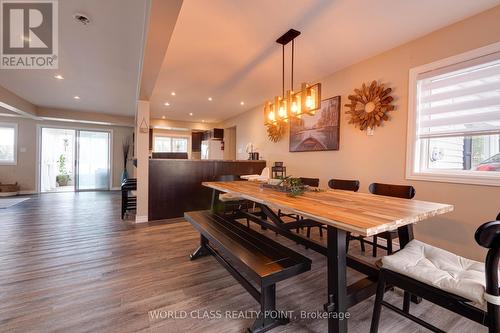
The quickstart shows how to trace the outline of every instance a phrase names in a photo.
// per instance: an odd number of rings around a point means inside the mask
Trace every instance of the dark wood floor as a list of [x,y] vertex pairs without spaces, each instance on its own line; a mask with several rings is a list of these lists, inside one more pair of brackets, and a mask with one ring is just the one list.
[[[137,227],[121,222],[119,215],[119,194],[104,192],[45,194],[0,212],[0,332],[218,332],[241,332],[251,323],[252,319],[156,319],[151,317],[152,311],[184,311],[204,315],[204,311],[233,311],[258,310],[257,304],[213,258],[208,257],[192,262],[187,259],[189,254],[198,244],[198,235],[187,222],[171,224],[159,224]],[[326,320],[300,319],[300,311],[320,311],[326,299],[325,286],[326,274],[324,258],[278,236],[280,241],[313,259],[313,270],[278,285],[278,305],[280,309],[294,311],[296,318],[288,325],[276,329],[272,332],[326,332]],[[412,312],[450,332],[486,332],[484,328],[428,303],[413,306]],[[373,302],[368,300],[350,309],[352,318],[349,323],[350,332],[368,332]],[[425,332],[422,328],[384,309],[380,332]],[[396,303],[401,303],[401,297],[393,291],[387,298]],[[350,271],[349,279],[356,274]]]

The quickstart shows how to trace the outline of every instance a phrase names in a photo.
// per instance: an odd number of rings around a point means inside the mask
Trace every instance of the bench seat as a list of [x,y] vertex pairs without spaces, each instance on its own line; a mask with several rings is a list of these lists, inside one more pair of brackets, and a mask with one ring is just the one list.
[[220,251],[222,255],[228,258],[237,265],[249,268],[249,275],[257,282],[261,282],[264,286],[275,283],[309,270],[311,266],[311,260],[257,232],[242,225],[240,223],[228,221],[224,218],[208,211],[197,211],[185,213],[185,218]]
[[260,315],[248,332],[264,332],[277,326],[288,323],[288,318],[279,318],[271,317],[271,313],[275,312],[276,283],[310,270],[311,266],[311,260],[255,231],[235,221],[208,211],[185,212],[185,217],[200,234],[200,246],[191,256],[192,260],[207,255],[213,255],[233,276],[261,305]]

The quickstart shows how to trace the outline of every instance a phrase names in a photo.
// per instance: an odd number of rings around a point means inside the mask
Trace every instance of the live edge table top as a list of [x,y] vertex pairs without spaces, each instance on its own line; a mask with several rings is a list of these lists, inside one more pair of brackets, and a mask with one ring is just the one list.
[[203,182],[202,185],[224,192],[231,193],[254,202],[262,204],[274,209],[280,209],[289,213],[294,213],[343,230],[359,234],[363,236],[371,236],[386,231],[394,230],[402,226],[415,223],[432,217],[450,212],[455,208],[451,205],[415,200],[411,200],[363,193],[339,190],[327,190],[320,192],[307,192],[303,195],[296,197],[289,197],[287,194],[270,189],[261,188],[258,182],[234,181],[232,182]]

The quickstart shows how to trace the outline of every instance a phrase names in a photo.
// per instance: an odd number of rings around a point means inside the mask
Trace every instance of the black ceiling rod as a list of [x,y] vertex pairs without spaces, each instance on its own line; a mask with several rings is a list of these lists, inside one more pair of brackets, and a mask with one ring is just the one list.
[[284,79],[285,73],[285,45],[282,45],[282,94],[283,100],[285,97],[285,92],[284,94],[285,88],[285,77]]
[[291,85],[290,90],[293,91],[294,84],[294,40],[292,40],[292,47],[291,64]]

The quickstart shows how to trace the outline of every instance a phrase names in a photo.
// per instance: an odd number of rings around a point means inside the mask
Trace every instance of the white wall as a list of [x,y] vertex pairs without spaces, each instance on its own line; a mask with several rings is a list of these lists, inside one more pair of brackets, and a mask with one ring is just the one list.
[[[113,154],[112,159],[112,187],[119,187],[121,173],[123,169],[122,143],[126,137],[132,137],[133,128],[129,127],[107,126],[102,126],[87,124],[81,124],[70,122],[44,121],[39,121],[28,118],[12,117],[0,117],[0,122],[13,123],[18,123],[18,145],[17,149],[18,157],[18,161],[17,165],[11,166],[6,166],[0,165],[0,182],[5,183],[19,183],[22,191],[33,192],[37,190],[36,178],[37,168],[36,164],[37,150],[37,125],[52,126],[74,128],[88,128],[112,130],[113,134],[112,150]],[[133,166],[129,162],[128,170],[131,175]],[[25,149],[25,153],[20,151]]]

